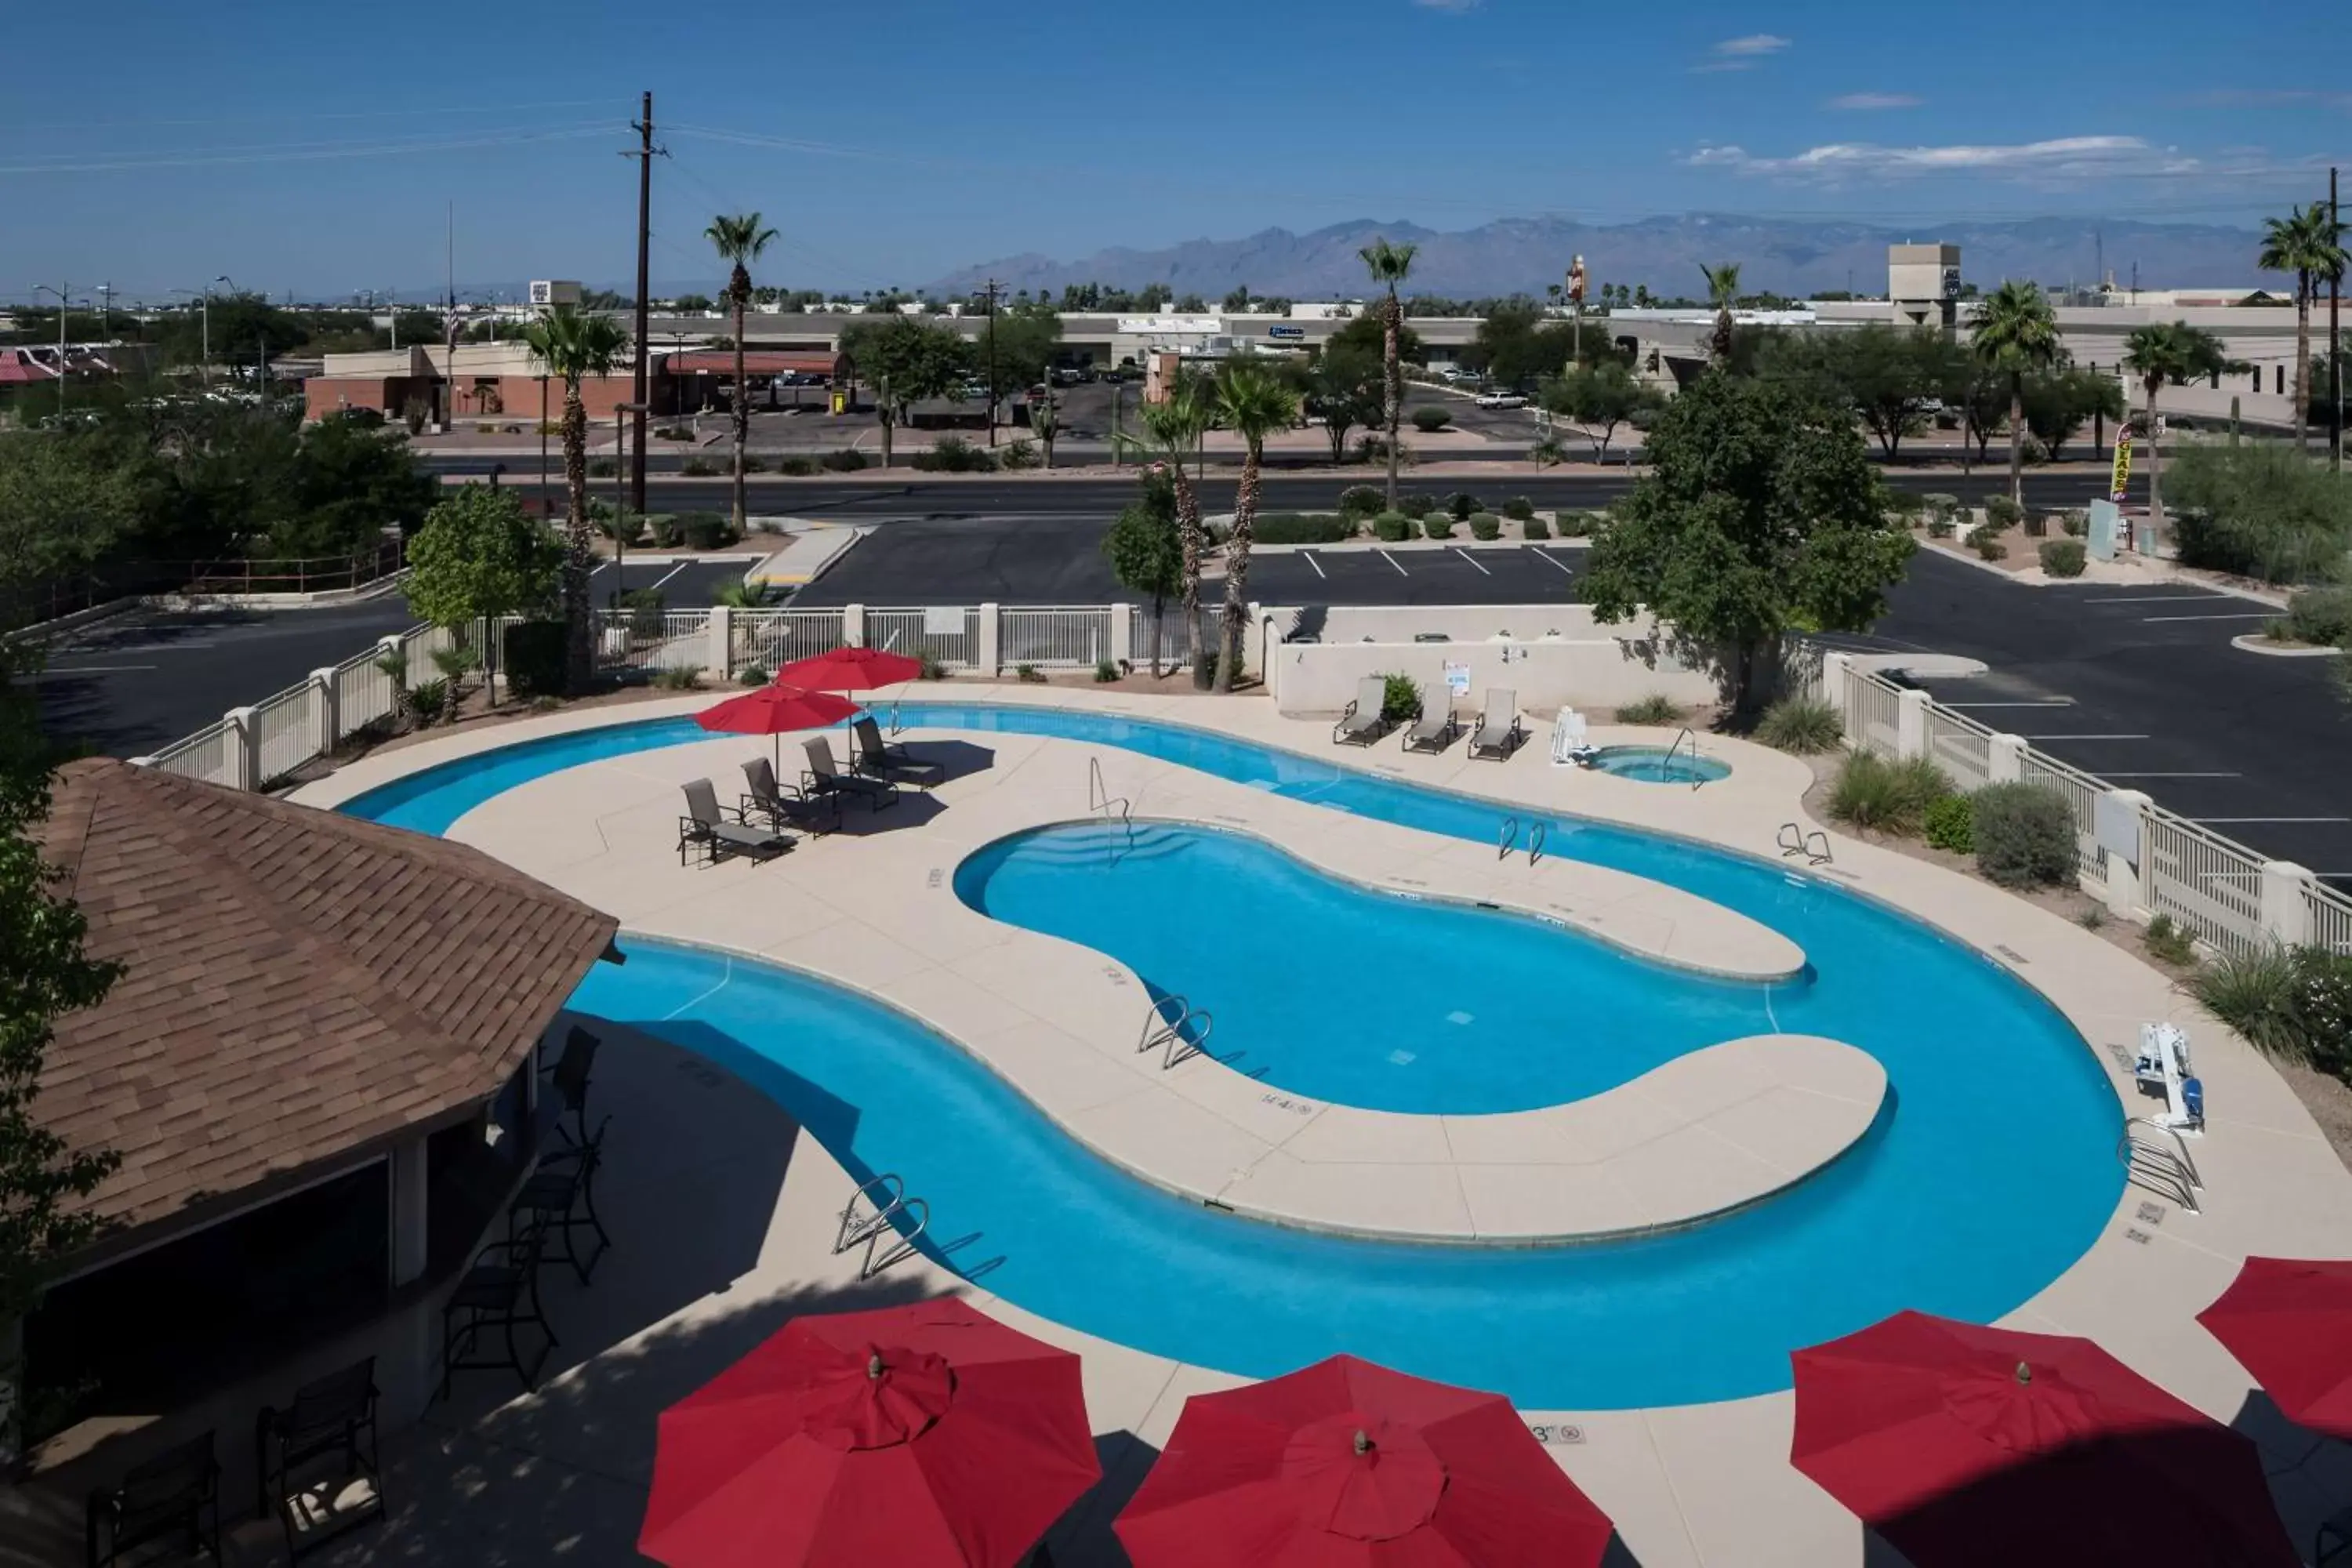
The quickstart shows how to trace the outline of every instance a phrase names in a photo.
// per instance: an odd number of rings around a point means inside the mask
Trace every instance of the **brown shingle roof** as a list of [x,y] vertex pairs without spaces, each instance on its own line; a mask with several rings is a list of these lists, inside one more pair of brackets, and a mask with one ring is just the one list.
[[114,1148],[123,1163],[84,1205],[116,1225],[110,1250],[133,1227],[199,1219],[387,1144],[406,1129],[449,1121],[497,1091],[616,931],[614,920],[465,846],[96,757],[63,768],[39,839],[89,921],[88,953],[128,965],[100,1006],[58,1019],[34,1108],[38,1121],[77,1146]]

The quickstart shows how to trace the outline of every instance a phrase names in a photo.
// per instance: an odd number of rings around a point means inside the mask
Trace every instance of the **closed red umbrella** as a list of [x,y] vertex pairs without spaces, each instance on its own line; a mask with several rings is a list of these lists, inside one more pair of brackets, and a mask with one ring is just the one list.
[[[780,737],[782,733],[835,725],[858,711],[856,705],[841,697],[789,685],[772,683],[717,703],[697,714],[698,724],[708,731],[748,734],[762,734]],[[778,765],[781,769],[779,739],[776,743]]]
[[817,690],[836,691],[867,690],[919,679],[923,667],[919,658],[867,647],[845,647],[785,665],[777,671],[775,680]]
[[2289,1419],[2312,1429],[2352,1440],[2352,1262],[2284,1259],[2250,1256],[2228,1289],[2199,1316],[2199,1320],[2247,1369]]
[[1846,1338],[1792,1352],[1797,1409],[1790,1460],[1920,1568],[2081,1568],[2104,1563],[2164,1568],[2291,1568],[2298,1562],[2271,1499],[2255,1444],[2149,1383],[2088,1340],[1979,1327],[1906,1310]]
[[1271,1381],[1188,1400],[1165,1450],[1114,1527],[1137,1568],[1489,1568],[1538,1563],[1555,1568],[1598,1563],[1614,1528],[1555,1463],[1504,1397],[1426,1381],[1343,1355]]
[[797,1318],[709,1384],[661,1414],[653,1488],[637,1550],[671,1568],[1011,1568],[1100,1474],[1085,1410],[1077,1358],[999,1323],[955,1298],[893,1309]]

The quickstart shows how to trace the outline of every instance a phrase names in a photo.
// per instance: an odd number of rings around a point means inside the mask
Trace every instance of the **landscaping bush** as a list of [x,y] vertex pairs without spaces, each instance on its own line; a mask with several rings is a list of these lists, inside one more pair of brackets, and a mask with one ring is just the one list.
[[2334,475],[2283,442],[2252,441],[2236,446],[2189,444],[2165,464],[2163,487],[2182,564],[2255,576],[2279,584],[2323,581],[2340,572],[2347,547],[2352,547],[2352,478]]
[[606,457],[589,458],[586,470],[590,478],[612,478],[618,472],[615,459]]
[[1413,537],[1416,527],[1412,520],[1399,512],[1384,511],[1374,517],[1372,523],[1375,536],[1382,542],[1396,542]]
[[1453,536],[1454,520],[1444,512],[1432,512],[1423,519],[1422,525],[1425,535],[1433,540],[1447,540]]
[[2294,952],[2273,942],[2244,952],[2222,952],[2189,978],[2189,989],[2201,1005],[2254,1046],[2267,1053],[2301,1058],[2310,1052],[2295,1006],[2298,975]]
[[1923,816],[1924,837],[1931,847],[1963,855],[1974,853],[1973,803],[1968,796],[1953,795],[1941,797],[1929,804]]
[[777,464],[777,470],[780,474],[792,477],[806,477],[814,475],[821,471],[818,460],[798,455],[782,458]]
[[2007,553],[2006,545],[2000,539],[1994,525],[1988,522],[1971,530],[1965,542],[1982,558],[1989,561],[2003,560]]
[[2086,554],[2085,545],[2081,539],[2066,537],[2043,540],[2037,549],[2042,570],[2052,577],[2069,578],[2080,576],[2084,568]]
[[2185,967],[2197,962],[2194,940],[2190,933],[2175,923],[2168,914],[2158,913],[2143,934],[2143,946],[2149,954],[2159,962],[2178,967]]
[[2312,1064],[2343,1079],[2352,1080],[2352,954],[2336,954],[2315,945],[2294,950],[2296,984],[2291,1000],[2306,1057]]
[[2080,509],[2067,510],[2060,514],[2062,531],[2067,536],[2078,539],[2086,538],[2089,525],[2087,513]]
[[1493,541],[1499,538],[1501,520],[1491,512],[1474,513],[1468,521],[1474,538],[1483,541]]
[[1030,663],[1023,663],[1016,666],[1016,679],[1020,683],[1030,684],[1043,684],[1047,682],[1047,678],[1036,665]]
[[654,681],[658,688],[670,690],[690,690],[698,687],[702,671],[699,666],[687,665],[661,668],[655,673]]
[[669,514],[649,514],[646,520],[648,538],[655,547],[666,550],[676,548],[681,542],[683,534],[679,518]]
[[1483,504],[1475,495],[1465,491],[1453,493],[1445,500],[1444,509],[1455,521],[1466,521],[1472,514],[1484,509]]
[[743,465],[744,470],[747,474],[765,473],[768,466],[764,460],[753,454],[746,453]]
[[1256,518],[1255,535],[1256,542],[1271,544],[1307,544],[1336,542],[1353,536],[1358,527],[1354,517],[1327,514],[1271,513]]
[[2286,635],[2290,639],[2315,645],[2352,647],[2352,586],[2332,586],[2302,590],[2291,595],[2283,625]]
[[1369,485],[1355,485],[1343,489],[1338,500],[1338,510],[1344,516],[1371,517],[1381,511],[1385,504],[1384,493],[1380,487]]
[[947,436],[940,438],[929,450],[917,453],[910,460],[913,468],[924,471],[954,472],[991,472],[997,468],[996,458],[985,448],[976,447],[960,437]]
[[824,454],[817,461],[825,471],[839,472],[854,472],[862,470],[868,466],[868,459],[863,453],[852,448],[840,448]]
[[1595,520],[1594,514],[1585,511],[1562,510],[1555,511],[1555,529],[1560,538],[1573,539],[1588,537],[1593,530]]
[[430,727],[452,710],[449,682],[437,679],[419,683],[408,689],[404,698],[405,706],[415,725],[419,728]]
[[948,679],[949,671],[944,662],[933,656],[927,653],[919,656],[921,668],[919,676],[919,680],[937,681]]
[[565,690],[565,625],[556,620],[523,621],[505,628],[500,661],[510,694],[519,698],[562,695]]
[[751,665],[741,671],[737,678],[740,686],[755,689],[765,685],[770,679],[770,672],[761,665]]
[[681,514],[677,521],[684,543],[692,549],[705,551],[725,548],[739,542],[730,517],[712,511],[695,511]]
[[1409,517],[1418,518],[1440,508],[1435,498],[1417,492],[1400,491],[1395,510]]
[[1678,722],[1684,716],[1684,709],[1671,699],[1660,694],[1654,694],[1620,708],[1616,711],[1617,721],[1623,724],[1661,726]]
[[1826,807],[1832,818],[1853,826],[1894,834],[1916,834],[1932,803],[1951,792],[1942,773],[1920,758],[1895,763],[1869,752],[1850,754],[1831,787]]
[[1007,471],[1020,471],[1042,468],[1044,460],[1037,442],[1028,437],[1015,437],[1003,447],[998,460],[1001,467]]
[[1827,702],[1802,697],[1787,697],[1769,705],[1761,715],[1754,733],[1759,742],[1795,754],[1813,754],[1833,751],[1843,742],[1843,724],[1840,713]]
[[704,478],[715,477],[722,471],[718,463],[707,458],[697,456],[681,459],[678,471],[682,476]]
[[1423,699],[1419,685],[1405,674],[1387,673],[1383,675],[1384,688],[1381,716],[1385,722],[1395,723],[1408,721],[1418,718],[1422,710]]
[[1960,501],[1957,495],[1945,492],[1927,492],[1921,498],[1927,517],[1931,523],[1940,521],[1948,525],[1956,521],[1960,512]]
[[1097,661],[1094,673],[1094,679],[1098,683],[1111,683],[1119,679],[1122,673],[1118,664],[1107,658]]
[[1412,409],[1410,421],[1415,428],[1424,434],[1433,434],[1445,428],[1452,421],[1452,412],[1444,407],[1424,406]]
[[1552,531],[1550,525],[1544,519],[1530,517],[1523,521],[1523,537],[1529,541],[1546,541],[1551,537]]
[[2018,523],[2023,519],[2023,510],[2017,501],[2004,495],[1993,495],[1987,499],[1983,509],[1987,524],[1996,529],[2006,529]]
[[1522,495],[1507,499],[1501,507],[1503,516],[1523,522],[1532,520],[1535,515],[1535,508],[1530,499]]
[[1928,499],[1924,494],[1900,489],[1890,489],[1886,495],[1885,504],[1888,511],[1907,524],[1920,518],[1928,509]]
[[2003,887],[2021,888],[2061,884],[2074,879],[2077,869],[2076,827],[2072,805],[2065,798],[2050,790],[2024,784],[1994,784],[1978,791],[1972,798],[1975,849],[1980,869],[1988,879]]

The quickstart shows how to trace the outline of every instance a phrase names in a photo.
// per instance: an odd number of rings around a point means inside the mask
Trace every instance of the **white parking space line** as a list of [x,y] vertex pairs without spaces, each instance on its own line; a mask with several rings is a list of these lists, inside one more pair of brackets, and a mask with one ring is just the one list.
[[679,563],[650,586],[654,589],[658,589],[674,578],[686,569],[687,563]]
[[1319,579],[1328,580],[1328,574],[1320,565],[1312,552],[1300,552],[1302,557],[1317,574]]
[[590,571],[589,575],[593,577],[611,566],[613,563],[608,559],[601,562]]
[[2243,620],[2270,620],[2277,618],[2281,613],[2274,609],[2257,613],[2142,617],[2143,624]]
[[1400,575],[1410,575],[1405,568],[1385,551],[1377,551],[1373,552],[1394,568]]
[[1552,552],[1543,549],[1527,546],[1536,557],[1548,563],[1559,570],[1565,574],[1573,575],[1573,571],[1556,558]]
[[1474,555],[1457,546],[1453,552],[1485,574],[1491,576],[1492,573],[1475,559]]

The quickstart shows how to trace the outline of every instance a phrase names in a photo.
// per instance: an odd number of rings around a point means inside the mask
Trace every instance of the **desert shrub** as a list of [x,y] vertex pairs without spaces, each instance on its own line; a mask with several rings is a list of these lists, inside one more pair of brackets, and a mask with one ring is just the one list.
[[419,683],[408,689],[404,697],[405,707],[415,725],[419,728],[430,727],[451,710],[449,683],[445,679],[436,679]]
[[707,478],[715,476],[721,472],[719,466],[714,461],[707,458],[697,456],[681,459],[678,471],[682,476]]
[[1931,523],[1938,521],[1949,524],[1957,521],[1960,511],[1960,501],[1957,495],[1945,492],[1927,492],[1920,498],[1925,506],[1926,514]]
[[1506,517],[1524,522],[1533,520],[1535,513],[1535,509],[1531,500],[1523,495],[1507,499],[1502,505],[1502,514]]
[[1414,491],[1400,491],[1395,510],[1409,517],[1418,518],[1440,508],[1436,498]]
[[1026,684],[1046,684],[1047,678],[1036,665],[1030,663],[1023,663],[1016,666],[1015,673],[1017,681]]
[[698,687],[702,671],[700,666],[687,665],[664,668],[656,671],[654,679],[656,686],[664,689],[676,690],[690,690]]
[[1956,525],[1951,518],[1930,518],[1926,526],[1930,539],[1948,539],[1955,533]]
[[2269,1054],[2301,1058],[2310,1053],[2295,1007],[2298,975],[2294,952],[2283,945],[2272,942],[2245,952],[2221,952],[2189,978],[2189,989],[2201,1005],[2254,1046]]
[[1616,711],[1617,721],[1627,724],[1661,726],[1678,722],[1685,715],[1682,706],[1662,694],[1653,694],[1619,708]]
[[2076,538],[2044,539],[2037,548],[2042,569],[2052,577],[2069,578],[2080,576],[2084,568],[2086,554],[2084,542]]
[[2097,931],[2105,928],[2108,919],[2107,913],[2103,904],[2092,903],[2082,910],[2075,918],[2076,923],[2086,931]]
[[1372,523],[1375,535],[1381,541],[1390,542],[1401,542],[1413,536],[1415,525],[1412,520],[1399,512],[1384,511],[1374,517]]
[[1423,697],[1418,684],[1405,674],[1387,673],[1383,675],[1384,688],[1381,716],[1383,721],[1392,723],[1418,719],[1422,710]]
[[2076,828],[2072,804],[2053,791],[2025,784],[1993,784],[1977,792],[1972,798],[1975,849],[1980,869],[1988,879],[2002,886],[2019,888],[2060,884],[2073,879],[2077,868]]
[[1015,437],[1003,447],[998,458],[999,466],[1009,471],[1019,471],[1037,468],[1043,466],[1043,458],[1037,442],[1029,437]]
[[1343,489],[1338,499],[1338,509],[1342,515],[1370,517],[1381,511],[1385,504],[1384,492],[1381,488],[1370,485],[1353,485]]
[[673,549],[679,544],[683,537],[683,531],[679,517],[668,514],[651,514],[646,519],[647,536],[654,546],[662,549]]
[[808,477],[821,471],[818,460],[800,456],[789,456],[780,459],[777,465],[777,471],[781,474],[792,477]]
[[824,470],[835,472],[854,472],[862,470],[868,466],[868,460],[865,454],[853,448],[840,448],[824,454],[817,461]]
[[559,620],[523,621],[505,628],[500,661],[509,692],[520,699],[560,695],[565,690],[565,625]]
[[761,473],[767,471],[768,464],[755,454],[746,453],[743,462],[744,471],[748,474]]
[[1562,539],[1584,538],[1592,533],[1595,521],[1594,514],[1585,511],[1562,510],[1555,511],[1555,530]]
[[1444,512],[1431,512],[1422,521],[1423,530],[1428,537],[1433,540],[1445,540],[1452,538],[1455,521]]
[[1872,752],[1859,752],[1849,755],[1831,787],[1826,807],[1832,818],[1856,827],[1906,835],[1917,832],[1930,804],[1951,792],[1949,784],[1940,771],[1921,758],[1893,763]]
[[770,672],[762,666],[753,665],[746,668],[737,677],[739,685],[750,689],[756,689],[765,685],[770,679]]
[[1423,406],[1411,411],[1411,422],[1415,428],[1424,434],[1433,434],[1445,428],[1452,421],[1452,412],[1444,407]]
[[1966,542],[1983,559],[1992,561],[2005,558],[2007,550],[1994,525],[1988,523],[1974,528],[1967,537]]
[[2185,967],[2197,962],[2193,936],[2166,913],[2158,913],[2142,935],[2143,946],[2149,954],[2159,962],[2178,967]]
[[736,535],[730,518],[713,511],[695,511],[682,514],[677,519],[683,542],[691,548],[705,551],[724,548],[738,542],[740,536]]
[[1117,663],[1108,658],[1097,660],[1093,678],[1098,683],[1111,683],[1120,679],[1122,672]]
[[587,473],[592,478],[612,478],[618,472],[616,459],[607,457],[591,458],[587,464]]
[[2291,1001],[2307,1058],[2315,1065],[2342,1079],[2352,1079],[2352,954],[2337,954],[2315,945],[2294,950],[2295,985]]
[[1544,519],[1530,517],[1523,521],[1523,536],[1529,541],[1545,541],[1550,539],[1552,531],[1549,524]]
[[1992,495],[1986,500],[1983,509],[1987,524],[1996,529],[2005,529],[2017,524],[2023,520],[2023,510],[2017,501],[2004,495]]
[[2287,637],[2294,640],[2316,645],[2352,647],[2352,586],[2332,586],[2298,591],[2291,595],[2283,625]]
[[993,454],[956,436],[947,436],[940,438],[929,451],[917,453],[909,461],[918,470],[941,472],[991,472],[996,469],[997,462]]
[[1474,494],[1466,491],[1457,491],[1446,498],[1444,509],[1457,521],[1465,521],[1475,512],[1484,510],[1482,501]]
[[1927,510],[1927,498],[1922,494],[1894,489],[1887,493],[1885,502],[1886,510],[1895,516],[1906,521],[1917,519]]
[[2081,509],[2073,509],[2059,514],[2063,532],[2067,536],[2078,539],[2086,538],[2089,523],[2087,513]]
[[944,662],[934,656],[927,653],[919,656],[921,667],[919,676],[919,679],[929,681],[945,680],[949,676],[949,671]]
[[1480,541],[1494,541],[1500,537],[1501,520],[1493,513],[1480,512],[1475,514],[1468,520],[1473,536]]
[[1960,854],[1971,854],[1974,848],[1973,824],[1973,804],[1967,796],[1953,795],[1938,798],[1928,805],[1923,816],[1924,837],[1931,847]]
[[2163,486],[2182,564],[2255,576],[2278,584],[2324,581],[2341,573],[2352,536],[2352,478],[2334,475],[2282,442],[2256,441],[2234,446],[2190,444],[2166,463]]
[[1353,536],[1357,524],[1355,517],[1327,514],[1271,513],[1259,516],[1255,521],[1255,536],[1256,542],[1273,544],[1335,542]]
[[1843,721],[1840,713],[1828,703],[1805,697],[1789,697],[1773,703],[1761,714],[1754,736],[1761,743],[1795,754],[1814,754],[1834,750],[1843,741]]

